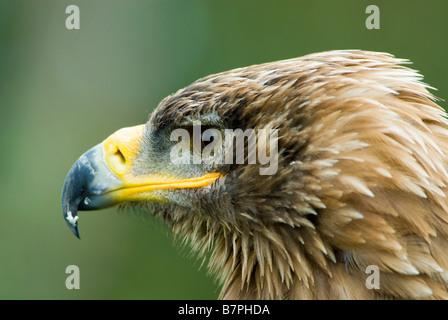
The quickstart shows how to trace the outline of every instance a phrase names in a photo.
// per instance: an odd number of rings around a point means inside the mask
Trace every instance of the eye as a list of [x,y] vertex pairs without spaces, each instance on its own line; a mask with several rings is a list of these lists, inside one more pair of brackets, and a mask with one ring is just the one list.
[[[212,144],[212,142],[215,146],[217,141],[219,143],[221,136],[220,130],[216,128],[209,126],[192,126],[187,129],[190,134],[190,146],[193,150],[199,154],[203,152],[206,147]],[[216,138],[218,140],[215,142]]]
[[174,150],[174,156],[184,159],[181,161],[189,161],[183,158],[186,157],[185,150],[189,153],[195,163],[202,160],[206,161],[212,161],[222,155],[223,140],[222,131],[214,126],[208,125],[197,125],[194,122],[193,125],[176,127],[170,134],[170,140],[174,142],[173,147],[169,154]]
[[214,142],[216,146],[216,142],[218,142],[219,143],[222,139],[221,135],[219,130],[215,128],[209,128],[205,130],[203,130],[202,137],[201,142],[202,140],[202,152],[206,146],[213,144],[212,143]]

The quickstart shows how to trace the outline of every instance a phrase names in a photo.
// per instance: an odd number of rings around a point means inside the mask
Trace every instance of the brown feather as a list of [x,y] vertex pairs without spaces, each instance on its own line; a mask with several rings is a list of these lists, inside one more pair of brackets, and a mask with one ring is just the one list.
[[[241,68],[203,78],[163,100],[149,121],[152,131],[189,119],[204,119],[205,115],[215,114],[227,128],[279,128],[279,171],[273,176],[260,176],[256,165],[240,165],[231,167],[213,186],[214,201],[199,200],[188,208],[154,204],[157,213],[167,221],[179,239],[186,238],[202,257],[211,251],[208,268],[222,283],[221,299],[446,299],[448,275],[448,227],[447,172],[448,126],[443,109],[438,106],[417,72],[399,65],[406,62],[386,54],[362,51],[332,51],[310,55],[300,58]],[[381,280],[379,289],[366,289],[366,269],[369,265],[378,265]]]

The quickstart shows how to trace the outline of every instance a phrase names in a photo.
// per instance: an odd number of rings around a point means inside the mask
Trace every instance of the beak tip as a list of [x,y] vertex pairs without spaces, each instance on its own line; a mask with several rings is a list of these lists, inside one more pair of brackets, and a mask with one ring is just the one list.
[[70,229],[73,233],[78,239],[81,239],[80,236],[78,228],[78,225],[76,224],[73,225],[71,224],[67,221],[67,223]]
[[76,223],[73,227],[72,225],[72,228],[70,228],[71,230],[78,239],[80,239],[80,235],[79,233],[78,226]]
[[75,163],[70,170],[64,182],[62,193],[62,214],[69,228],[78,239],[80,239],[78,228],[78,211],[83,210],[83,211],[100,209],[113,204],[113,200],[102,194],[110,187],[112,190],[121,186],[121,180],[112,173],[105,159],[104,148],[103,143],[100,143],[83,154]]
[[64,218],[69,228],[78,239],[80,239],[80,238],[77,221],[79,217],[78,216],[76,210],[73,210],[76,212],[72,213],[72,211],[68,210],[67,213],[64,214]]

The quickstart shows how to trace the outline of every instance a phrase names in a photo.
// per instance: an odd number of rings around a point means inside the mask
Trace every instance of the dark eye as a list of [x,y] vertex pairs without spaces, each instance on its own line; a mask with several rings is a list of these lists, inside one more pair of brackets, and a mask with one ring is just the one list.
[[219,130],[214,128],[209,128],[202,131],[202,150],[216,140],[219,142],[220,140],[221,135]]
[[220,137],[220,130],[210,126],[192,126],[187,129],[190,134],[190,145],[192,149],[196,152],[200,154],[204,151],[204,148],[213,143],[216,139]]

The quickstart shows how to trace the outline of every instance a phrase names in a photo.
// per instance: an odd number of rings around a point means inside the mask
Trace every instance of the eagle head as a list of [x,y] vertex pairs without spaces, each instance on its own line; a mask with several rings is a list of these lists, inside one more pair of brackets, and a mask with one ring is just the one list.
[[[298,58],[240,68],[202,78],[164,99],[144,125],[121,129],[80,157],[69,172],[63,188],[62,205],[64,218],[72,231],[79,237],[77,211],[94,210],[116,205],[139,208],[165,220],[176,238],[189,243],[200,256],[208,257],[208,268],[222,283],[221,299],[316,299],[447,298],[448,238],[447,164],[448,126],[443,109],[438,106],[417,72],[401,65],[407,61],[382,53],[348,50],[317,53]],[[378,271],[381,281],[378,288],[368,287],[366,270],[372,266]]]

